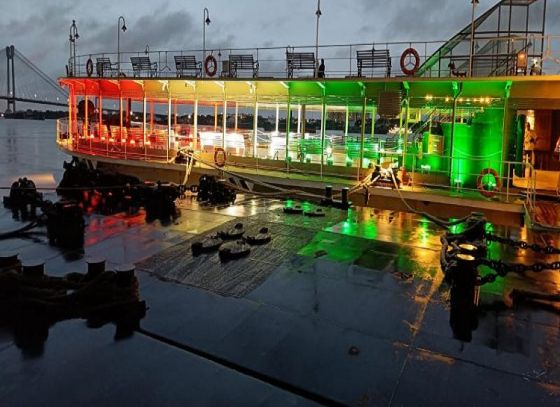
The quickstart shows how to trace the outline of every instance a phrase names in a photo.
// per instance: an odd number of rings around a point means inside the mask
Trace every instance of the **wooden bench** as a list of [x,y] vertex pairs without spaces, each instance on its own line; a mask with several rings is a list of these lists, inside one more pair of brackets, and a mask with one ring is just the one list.
[[369,50],[357,50],[357,60],[358,76],[362,76],[362,71],[364,68],[377,69],[381,69],[385,77],[389,77],[391,74],[391,60],[388,48],[386,49],[378,50],[374,49]]
[[132,65],[134,77],[141,76],[145,71],[150,77],[157,76],[157,62],[152,63],[149,57],[145,56],[140,56],[138,57],[130,57]]
[[312,52],[305,52],[299,53],[287,51],[286,54],[287,68],[288,78],[293,78],[293,71],[296,69],[300,70],[303,69],[312,69],[314,72],[316,67],[315,54]]
[[[175,55],[174,57],[176,68],[177,77],[182,77],[186,76],[197,77],[201,76],[202,70],[202,62],[197,62],[195,56],[191,55]],[[194,74],[190,75],[185,74],[190,72]]]
[[241,55],[235,55],[231,54],[233,55],[229,55],[229,77],[237,77],[237,72],[240,70],[248,70],[252,72],[253,79],[258,76],[259,65],[258,61],[253,59],[253,55],[249,54]]
[[118,75],[118,68],[115,68],[116,64],[113,64],[108,57],[97,57],[96,60],[96,72],[98,77],[113,76]]

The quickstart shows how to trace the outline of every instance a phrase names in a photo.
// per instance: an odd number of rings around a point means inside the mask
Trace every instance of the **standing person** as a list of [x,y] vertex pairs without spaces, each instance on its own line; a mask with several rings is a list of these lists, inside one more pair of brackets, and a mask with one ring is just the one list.
[[318,69],[318,77],[320,78],[324,78],[325,76],[325,68],[324,59],[321,59],[321,62]]

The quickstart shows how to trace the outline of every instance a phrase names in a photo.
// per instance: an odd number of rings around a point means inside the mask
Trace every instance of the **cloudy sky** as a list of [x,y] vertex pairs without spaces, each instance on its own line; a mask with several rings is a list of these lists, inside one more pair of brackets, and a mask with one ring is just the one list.
[[[76,19],[80,36],[77,46],[77,54],[116,51],[117,23],[120,14],[126,18],[128,31],[121,36],[121,51],[143,51],[148,43],[151,50],[166,49],[202,49],[202,17],[204,6],[209,9],[212,22],[207,29],[207,48],[313,45],[315,41],[315,20],[316,0],[88,0],[2,0],[0,19],[0,37],[5,45],[12,44],[50,76],[55,77],[62,74],[68,57],[68,34],[72,19]],[[320,22],[320,44],[331,44],[409,40],[445,40],[470,22],[470,0],[321,0],[322,15]],[[560,0],[549,0],[548,12],[549,32],[559,34]],[[490,7],[498,0],[480,0],[477,15]]]

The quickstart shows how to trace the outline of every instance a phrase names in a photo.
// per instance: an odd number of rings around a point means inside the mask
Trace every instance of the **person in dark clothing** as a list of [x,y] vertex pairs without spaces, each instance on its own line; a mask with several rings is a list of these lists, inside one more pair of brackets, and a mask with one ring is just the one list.
[[325,76],[325,68],[324,59],[321,59],[321,62],[318,68],[318,77],[320,78],[324,78]]

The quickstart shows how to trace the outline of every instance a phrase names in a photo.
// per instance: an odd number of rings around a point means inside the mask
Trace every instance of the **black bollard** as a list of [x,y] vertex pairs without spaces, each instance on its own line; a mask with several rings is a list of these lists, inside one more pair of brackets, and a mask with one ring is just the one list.
[[15,252],[1,252],[0,255],[0,270],[2,269],[6,269],[19,268],[20,264],[19,259],[19,253]]
[[472,332],[478,327],[477,312],[478,291],[477,282],[478,275],[476,258],[468,254],[457,254],[454,260],[451,264],[447,272],[446,277],[451,284],[450,297],[450,318],[449,322],[455,338],[465,342],[470,342],[472,339]]
[[347,208],[349,207],[349,203],[348,199],[349,189],[348,187],[343,187],[341,193],[341,202],[343,207]]
[[105,259],[101,258],[96,258],[92,257],[87,260],[87,277],[88,279],[92,279],[98,276],[104,272],[105,272]]
[[23,263],[22,268],[22,273],[24,277],[33,278],[42,278],[44,275],[44,262],[41,260],[28,260]]
[[332,201],[332,193],[333,189],[332,185],[329,185],[325,186],[325,199],[328,201]]
[[116,282],[119,287],[127,287],[131,285],[134,279],[135,271],[135,266],[132,264],[124,264],[116,267],[114,271],[116,272]]

